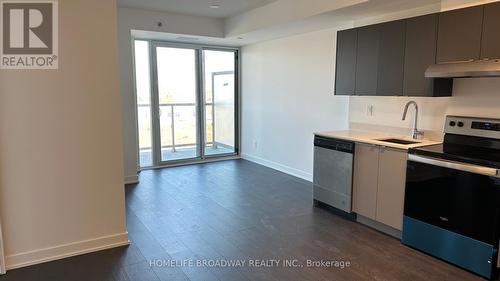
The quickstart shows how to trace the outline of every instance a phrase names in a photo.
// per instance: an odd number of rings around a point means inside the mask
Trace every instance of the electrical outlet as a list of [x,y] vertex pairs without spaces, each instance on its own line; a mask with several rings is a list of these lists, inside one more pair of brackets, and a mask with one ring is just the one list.
[[369,116],[373,116],[373,105],[367,105],[366,108],[366,115]]

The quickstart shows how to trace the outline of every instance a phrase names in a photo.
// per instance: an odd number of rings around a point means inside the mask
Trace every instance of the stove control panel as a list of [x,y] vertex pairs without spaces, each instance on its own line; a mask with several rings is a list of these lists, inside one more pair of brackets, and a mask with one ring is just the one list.
[[473,121],[471,127],[473,129],[483,130],[492,131],[500,131],[500,122],[496,123],[488,122],[479,122]]
[[445,128],[444,132],[452,134],[466,135],[491,138],[500,139],[500,119],[491,119],[470,117],[452,116],[447,116],[446,119]]

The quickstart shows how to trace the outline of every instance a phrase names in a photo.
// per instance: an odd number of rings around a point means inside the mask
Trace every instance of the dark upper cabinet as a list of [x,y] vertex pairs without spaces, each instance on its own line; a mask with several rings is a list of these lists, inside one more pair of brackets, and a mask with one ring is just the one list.
[[437,31],[438,17],[437,13],[429,15],[408,19],[406,25],[406,36],[403,85],[403,95],[408,96],[433,96],[433,79],[425,78],[425,71],[427,67],[435,63],[436,57]]
[[403,94],[403,78],[404,64],[405,42],[405,32],[406,20],[400,20],[398,21],[388,22],[379,25],[379,33],[378,62],[376,95],[381,96],[395,96]]
[[336,67],[335,92],[336,95],[353,95],[355,92],[356,59],[357,41],[357,29],[352,29],[348,30],[340,31],[337,34],[337,44]]
[[481,47],[481,59],[500,59],[500,37],[499,33],[500,23],[500,2],[495,3],[489,4],[484,6],[484,10],[483,29]]
[[379,51],[380,31],[380,25],[373,25],[371,26],[363,27],[358,29],[357,56],[356,62],[355,95],[376,95],[377,90],[378,76]]
[[425,71],[431,64],[440,63],[475,60],[488,58],[493,59],[500,59],[500,37],[497,30],[500,25],[500,2],[412,18],[341,31],[337,32],[337,55],[335,81],[335,95],[387,96],[452,96],[453,79],[447,78],[431,79],[425,78]]
[[483,6],[476,6],[474,7],[450,11],[439,14],[439,23],[438,34],[437,53],[436,60],[438,63],[458,61],[476,60],[480,57],[483,11]]

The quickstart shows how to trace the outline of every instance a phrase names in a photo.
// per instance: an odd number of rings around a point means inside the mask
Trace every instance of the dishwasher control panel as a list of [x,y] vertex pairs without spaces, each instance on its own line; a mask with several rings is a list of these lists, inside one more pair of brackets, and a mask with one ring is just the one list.
[[323,147],[324,148],[336,150],[349,153],[353,153],[354,151],[354,143],[352,142],[336,139],[329,138],[321,136],[315,136],[314,143],[315,146]]

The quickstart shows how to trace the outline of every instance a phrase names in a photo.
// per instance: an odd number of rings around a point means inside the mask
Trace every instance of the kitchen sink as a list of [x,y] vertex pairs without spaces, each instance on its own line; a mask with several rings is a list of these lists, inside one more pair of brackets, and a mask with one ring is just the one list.
[[408,140],[393,138],[389,138],[385,139],[378,139],[378,141],[393,143],[405,145],[416,144],[421,142],[416,141],[412,141]]

